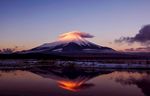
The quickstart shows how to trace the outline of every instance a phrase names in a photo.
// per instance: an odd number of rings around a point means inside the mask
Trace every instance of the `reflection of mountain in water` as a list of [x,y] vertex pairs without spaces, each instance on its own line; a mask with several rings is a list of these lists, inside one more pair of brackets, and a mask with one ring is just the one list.
[[143,93],[147,96],[150,96],[150,90],[149,92],[150,86],[150,72],[140,72],[142,73],[138,72],[113,72],[115,73],[111,73],[113,74],[111,78],[115,80],[115,81],[120,83],[124,85],[135,85],[141,89]]
[[82,70],[84,69],[80,70],[75,68],[69,68],[57,69],[43,68],[45,69],[41,68],[36,68],[38,69],[31,70],[32,72],[37,74],[45,78],[50,78],[56,80],[58,82],[58,86],[64,89],[76,92],[77,91],[81,91],[79,90],[89,88],[93,86],[95,85],[91,83],[85,83],[89,80],[99,75],[111,73],[113,71],[100,71],[86,70]]

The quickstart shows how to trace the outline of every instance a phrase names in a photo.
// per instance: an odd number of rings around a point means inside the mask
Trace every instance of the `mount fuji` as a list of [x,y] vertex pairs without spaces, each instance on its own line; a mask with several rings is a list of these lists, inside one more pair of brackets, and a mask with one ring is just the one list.
[[61,35],[60,35],[58,40],[54,42],[50,43],[46,43],[44,44],[29,50],[23,52],[26,53],[44,53],[48,54],[53,53],[99,53],[103,52],[101,53],[110,52],[114,52],[116,51],[111,48],[107,47],[104,47],[93,43],[85,39],[86,38],[93,38],[94,36],[84,32],[72,31],[74,32],[68,32]]

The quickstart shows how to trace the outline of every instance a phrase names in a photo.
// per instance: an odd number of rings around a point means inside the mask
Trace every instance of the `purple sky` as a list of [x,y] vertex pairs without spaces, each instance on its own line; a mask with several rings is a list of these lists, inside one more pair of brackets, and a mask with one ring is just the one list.
[[122,36],[133,36],[138,33],[142,26],[150,23],[150,11],[149,13],[150,7],[150,0],[0,0],[0,48],[5,48],[17,46],[22,49],[29,49],[37,46],[47,42],[51,42],[56,40],[58,35],[62,33],[72,31],[76,31],[76,30],[89,33],[95,36],[96,38],[88,39],[94,42],[101,45],[111,47],[118,50],[139,46],[138,44],[133,44],[131,47],[127,44],[122,44],[120,45],[113,43],[115,39],[119,38]]

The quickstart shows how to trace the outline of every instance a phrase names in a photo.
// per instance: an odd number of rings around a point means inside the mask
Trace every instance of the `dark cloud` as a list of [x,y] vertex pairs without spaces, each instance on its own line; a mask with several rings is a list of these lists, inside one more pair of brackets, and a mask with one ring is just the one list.
[[149,47],[150,43],[150,24],[148,25],[146,25],[140,29],[138,33],[133,37],[122,37],[116,40],[115,41],[115,42],[120,43],[124,42],[131,43],[137,42],[144,45],[148,45]]

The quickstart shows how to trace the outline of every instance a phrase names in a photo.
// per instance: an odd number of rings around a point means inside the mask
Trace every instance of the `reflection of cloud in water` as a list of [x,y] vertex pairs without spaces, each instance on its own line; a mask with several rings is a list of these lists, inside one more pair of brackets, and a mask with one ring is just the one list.
[[136,81],[140,81],[144,78],[147,77],[148,74],[146,73],[130,72],[121,72],[115,71],[117,72],[113,72],[110,78],[111,78],[118,82],[121,82],[121,84],[133,84],[135,80]]
[[76,78],[75,80],[68,80],[70,79],[63,80],[59,80],[57,81],[59,85],[59,87],[63,88],[64,89],[76,92],[81,90],[82,89],[88,88],[94,86],[94,84],[84,83],[90,79],[86,77],[78,77],[80,78]]
[[111,77],[110,78],[116,81],[117,82],[118,82],[124,85],[135,85],[142,90],[142,91],[146,96],[150,96],[150,90],[149,92],[150,86],[150,73],[146,72],[148,73],[144,72],[113,72],[112,74],[111,72]]

